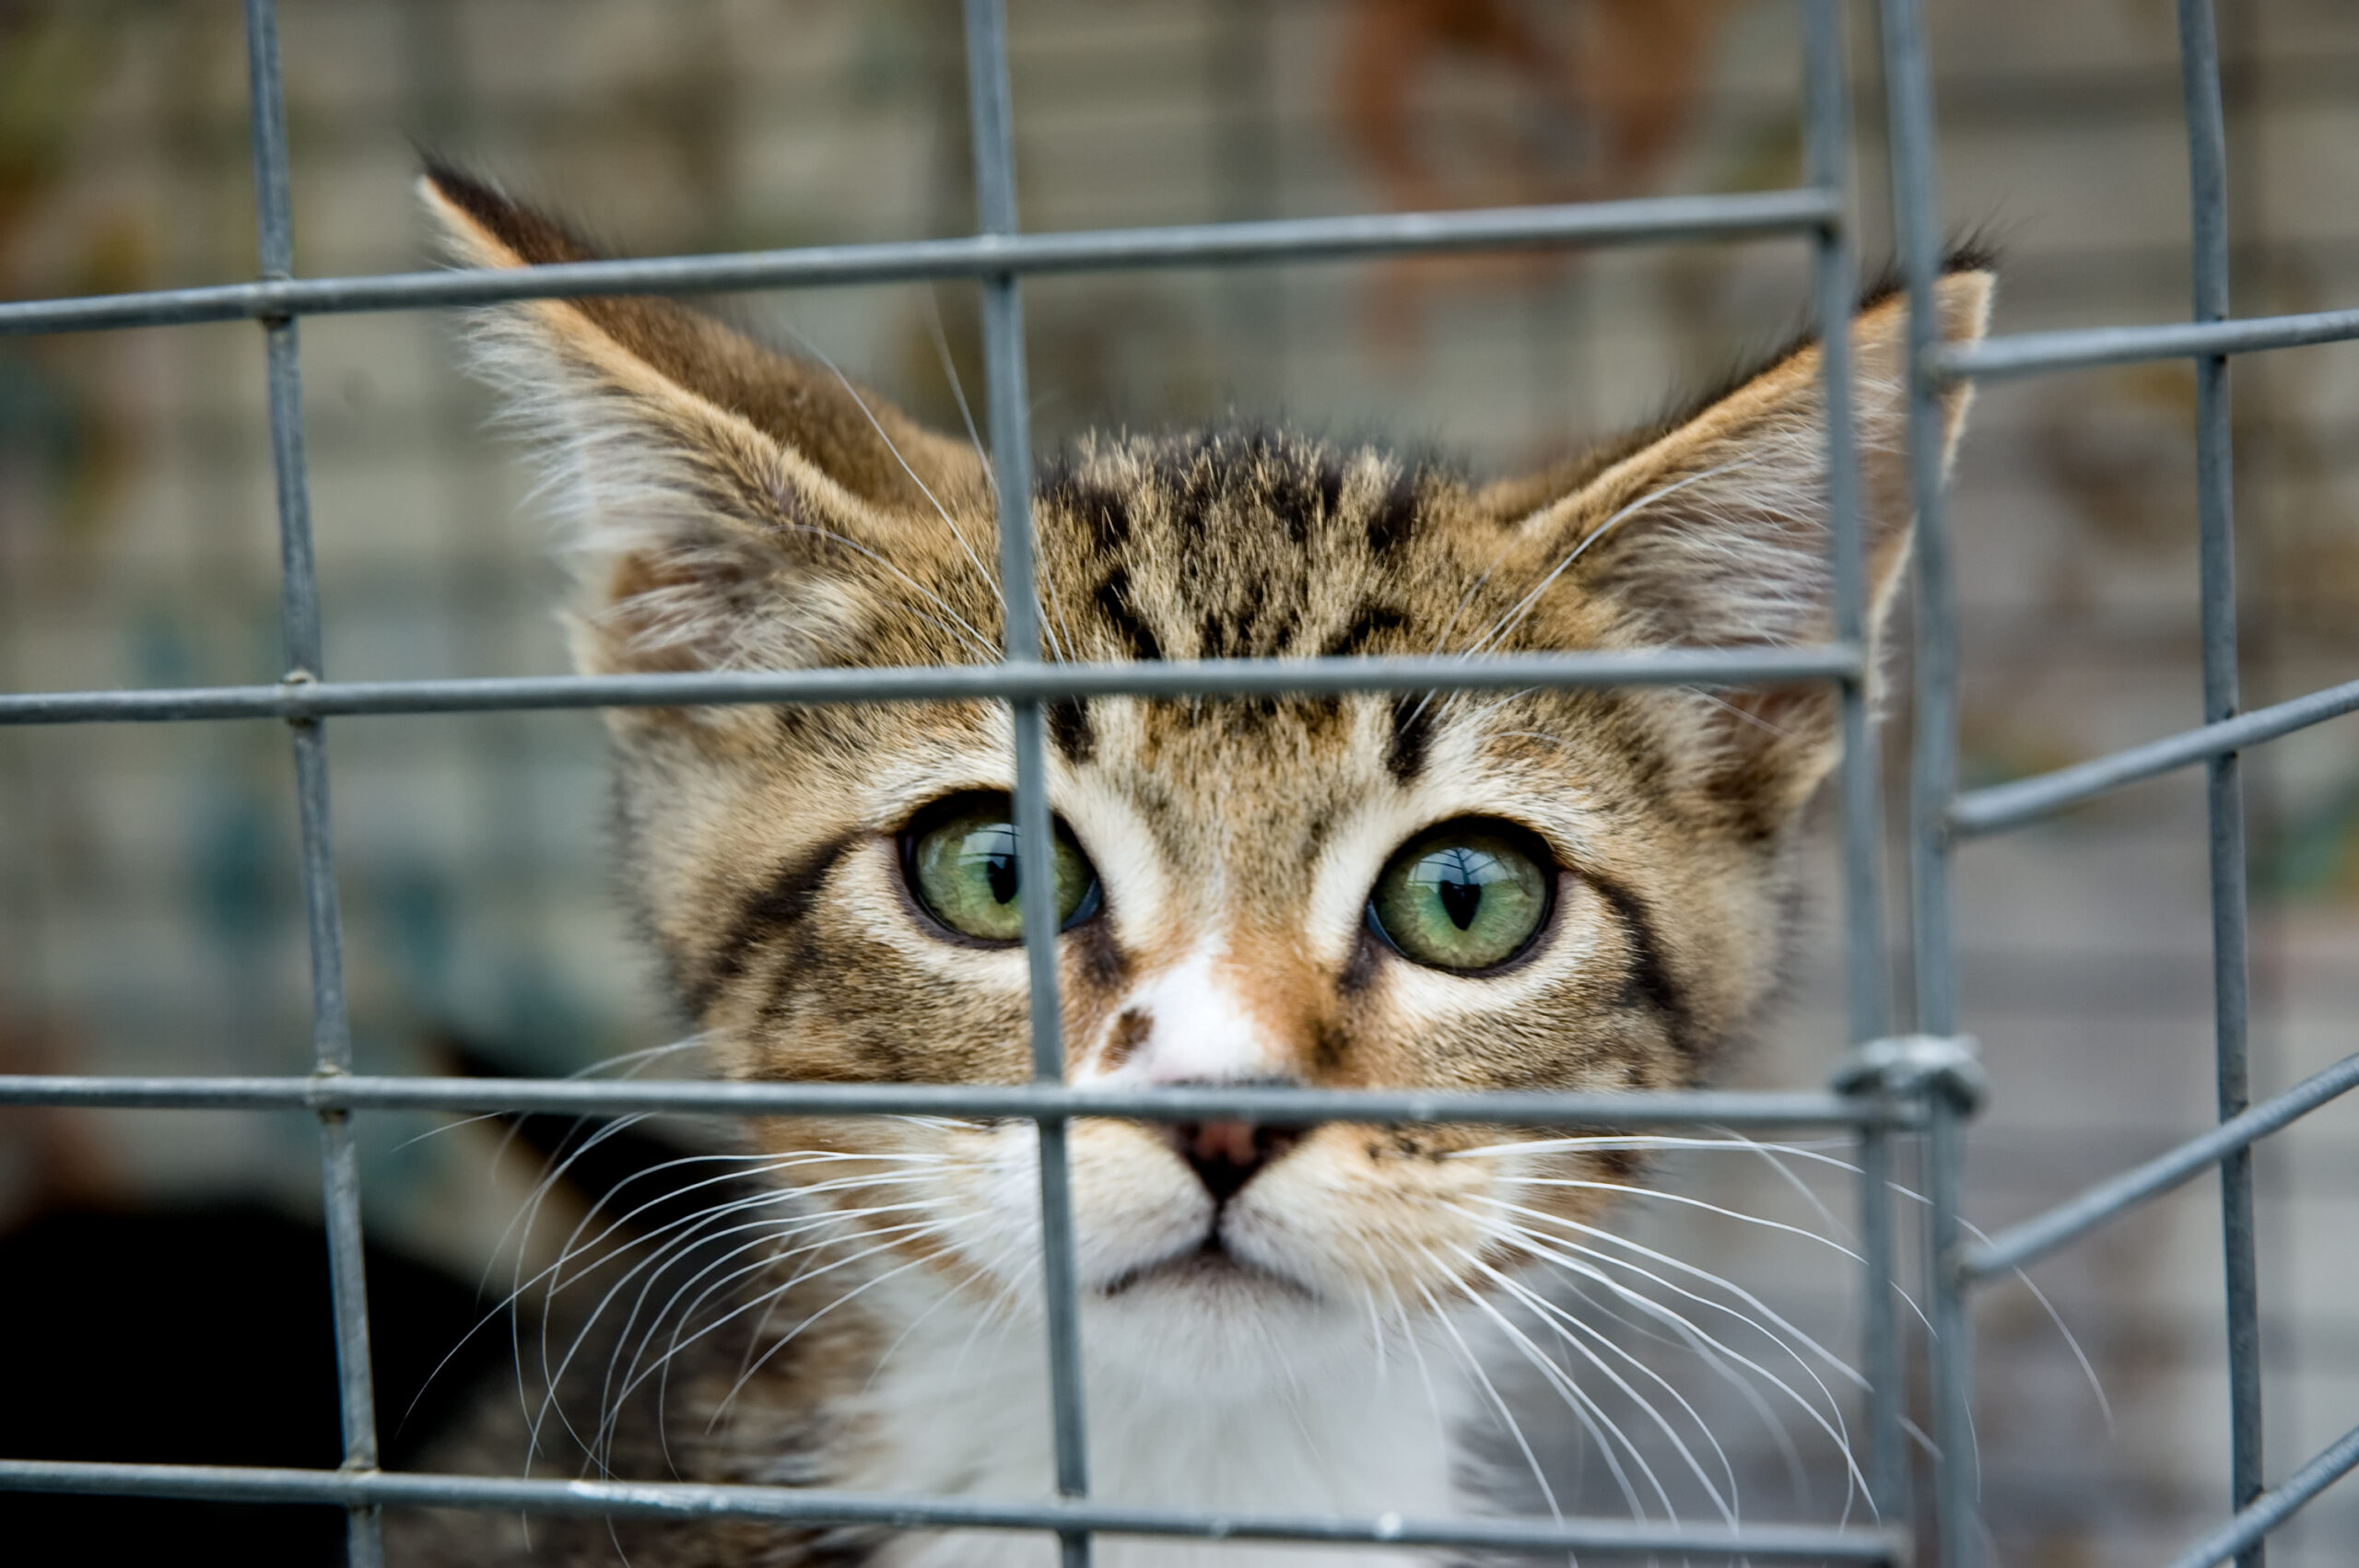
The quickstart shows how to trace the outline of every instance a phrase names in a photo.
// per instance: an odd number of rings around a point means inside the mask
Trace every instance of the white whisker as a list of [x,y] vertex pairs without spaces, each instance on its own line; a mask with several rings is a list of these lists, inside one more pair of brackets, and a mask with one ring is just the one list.
[[1463,650],[1461,657],[1471,657],[1496,644],[1518,625],[1558,578],[1621,523],[1652,505],[1682,490],[1751,464],[1757,460],[1750,456],[1738,458],[1656,488],[1625,504],[1578,541],[1566,556],[1512,607],[1491,631]]
[[[1524,1458],[1553,1520],[1561,1524],[1563,1515],[1554,1492],[1521,1428],[1461,1334],[1423,1283],[1415,1286],[1430,1312],[1450,1337],[1473,1375]],[[1634,1493],[1629,1496],[1634,1515],[1643,1515]],[[1449,1281],[1463,1290],[1463,1283],[1453,1279]]]
[[[787,1259],[849,1241],[913,1231],[921,1234],[935,1227],[930,1221],[865,1232],[856,1236],[827,1235],[782,1253],[769,1254],[739,1268],[698,1294],[684,1313],[663,1356],[641,1371],[640,1364],[673,1306],[694,1281],[745,1251],[760,1248],[773,1238],[761,1238],[735,1248],[681,1286],[652,1318],[625,1368],[621,1387],[616,1388],[612,1362],[602,1397],[602,1433],[611,1435],[629,1398],[651,1378],[665,1373],[676,1355],[780,1293],[898,1244],[888,1240],[822,1268],[803,1268],[773,1290],[735,1307],[691,1335],[684,1332],[698,1308],[716,1292],[748,1275],[775,1268]],[[657,1423],[662,1434],[662,1388],[658,1389]]]
[[[1838,1375],[1859,1387],[1867,1386],[1861,1375],[1749,1292],[1720,1276],[1608,1230],[1498,1199],[1484,1198],[1481,1201],[1533,1220],[1568,1229],[1623,1248],[1726,1291],[1813,1352]],[[1636,1268],[1618,1258],[1609,1258],[1618,1266]]]
[[[789,1188],[759,1192],[704,1210],[659,1229],[640,1240],[650,1240],[666,1231],[679,1232],[625,1272],[607,1290],[581,1324],[569,1346],[554,1369],[550,1367],[546,1318],[543,1322],[541,1364],[546,1393],[541,1412],[533,1420],[534,1433],[559,1393],[564,1375],[611,1305],[641,1273],[648,1276],[620,1333],[626,1339],[655,1282],[675,1261],[694,1248],[714,1244],[730,1235],[762,1229],[774,1240],[833,1222],[834,1214],[814,1217],[804,1215],[783,1221],[765,1219],[715,1232],[709,1228],[734,1214],[754,1209],[790,1206],[799,1202],[799,1194]],[[560,1407],[557,1411],[560,1423],[570,1426]]]
[[970,649],[988,660],[996,661],[1000,650],[980,633],[940,595],[915,579],[879,553],[837,531],[808,523],[780,523],[782,532],[808,533],[845,546],[879,566],[932,603],[948,618],[949,626],[922,616],[940,629],[964,636]]
[[[1451,1283],[1494,1323],[1523,1358],[1533,1365],[1563,1399],[1596,1442],[1613,1469],[1613,1445],[1618,1442],[1661,1505],[1666,1518],[1675,1522],[1679,1515],[1668,1492],[1637,1445],[1596,1399],[1561,1366],[1544,1353],[1466,1281],[1444,1270]],[[1615,1378],[1625,1394],[1654,1416],[1653,1407]],[[1625,1499],[1635,1517],[1645,1518],[1644,1506],[1625,1489]],[[1706,1480],[1707,1490],[1720,1503],[1717,1490]],[[1428,1255],[1428,1260],[1442,1268],[1440,1261]],[[1684,1456],[1684,1445],[1672,1438]]]
[[[1464,1259],[1518,1299],[1538,1311],[1543,1323],[1643,1410],[1672,1443],[1731,1529],[1738,1524],[1738,1484],[1732,1465],[1707,1422],[1684,1397],[1662,1376],[1590,1326],[1553,1306],[1470,1250],[1460,1248]],[[1668,1421],[1658,1409],[1602,1361],[1597,1353],[1568,1332],[1566,1325],[1575,1326],[1662,1389],[1694,1422],[1716,1456],[1729,1490],[1725,1497]],[[1551,1312],[1563,1322],[1551,1320]]]
[[973,449],[986,474],[991,474],[991,457],[981,440],[948,343],[940,310],[936,287],[929,284],[921,291],[933,342],[942,369]]
[[1520,1183],[1527,1186],[1609,1192],[1627,1197],[1646,1198],[1690,1208],[1755,1226],[1799,1237],[1836,1252],[1855,1262],[1864,1261],[1856,1251],[1831,1238],[1799,1225],[1746,1213],[1691,1196],[1633,1184],[1571,1178],[1521,1177]]
[[[925,1263],[922,1258],[910,1260],[873,1277],[809,1315],[772,1346],[740,1377],[716,1407],[714,1422],[753,1376],[757,1375],[773,1356],[818,1319],[870,1290]],[[855,1262],[885,1247],[877,1247],[858,1255],[844,1263]]]
[[[802,347],[820,361],[835,377],[842,390],[852,400],[897,462],[935,510],[994,598],[1004,608],[1005,601],[998,582],[980,559],[943,503],[912,467],[855,386],[828,356],[810,339],[788,323],[782,323]],[[963,413],[965,404],[962,392],[958,398]]]
[[[1565,1263],[1557,1263],[1566,1288],[1579,1300],[1584,1310],[1614,1323],[1647,1342],[1693,1354],[1726,1384],[1752,1409],[1778,1450],[1798,1505],[1806,1500],[1808,1484],[1802,1455],[1785,1421],[1755,1387],[1710,1340],[1681,1316],[1647,1301],[1671,1332],[1666,1334],[1615,1307],[1614,1293],[1602,1300],[1590,1290],[1583,1275]],[[1549,1313],[1562,1310],[1554,1303],[1532,1292]],[[1534,1256],[1519,1240],[1511,1243],[1528,1257]],[[1622,1289],[1621,1297],[1633,1294]]]
[[1406,1305],[1400,1296],[1397,1285],[1388,1285],[1388,1293],[1391,1296],[1393,1312],[1401,1327],[1403,1340],[1416,1366],[1434,1422],[1438,1438],[1446,1442],[1449,1435],[1449,1422],[1444,1414],[1427,1359],[1414,1326],[1409,1318]]
[[[1838,1398],[1793,1345],[1759,1320],[1681,1286],[1634,1263],[1573,1241],[1542,1235],[1518,1228],[1507,1237],[1526,1253],[1600,1285],[1637,1309],[1696,1336],[1719,1354],[1751,1371],[1782,1393],[1837,1446],[1860,1488],[1865,1489],[1864,1476],[1857,1476],[1848,1428]],[[1618,1268],[1696,1305],[1722,1314],[1760,1333],[1792,1360],[1827,1401],[1826,1412],[1758,1362],[1700,1328],[1683,1315],[1621,1282],[1596,1265]],[[1823,1356],[1832,1355],[1763,1306],[1764,1315]],[[1729,1283],[1672,1258],[1663,1261],[1700,1275],[1747,1300],[1746,1294]],[[1864,1390],[1867,1382],[1845,1363],[1832,1361],[1836,1370]],[[1557,1250],[1567,1247],[1575,1257]]]

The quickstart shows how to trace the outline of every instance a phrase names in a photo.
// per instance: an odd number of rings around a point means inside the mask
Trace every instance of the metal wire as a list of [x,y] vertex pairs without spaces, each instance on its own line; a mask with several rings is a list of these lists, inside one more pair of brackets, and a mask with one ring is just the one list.
[[1949,820],[1953,831],[1961,836],[1977,836],[2022,825],[2130,784],[2291,733],[2359,708],[2359,681],[2354,681],[2044,775],[1963,794],[1953,802]]
[[[1890,1019],[1883,919],[1881,758],[1872,739],[1866,671],[1847,677],[1840,689],[1842,849],[1848,1040],[1854,1047],[1884,1035]],[[1846,645],[1864,647],[1868,630],[1865,554],[1849,337],[1837,324],[1848,322],[1856,288],[1856,262],[1846,228],[1830,223],[1816,237],[1815,307],[1822,323],[1822,393],[1826,440],[1826,496],[1836,637]],[[1869,1491],[1878,1518],[1907,1518],[1904,1428],[1905,1369],[1898,1328],[1891,1197],[1889,1127],[1870,1124],[1860,1131],[1858,1153],[1862,1308],[1862,1359],[1869,1384]],[[1845,199],[1850,135],[1841,12],[1837,0],[1810,0],[1804,11],[1806,174],[1841,207]]]
[[2359,1085],[2359,1055],[2354,1055],[2150,1162],[2105,1181],[2085,1193],[1965,1252],[1960,1260],[1960,1272],[1970,1281],[2008,1274],[2057,1249],[2134,1207],[2192,1178],[2212,1164],[2220,1162]]
[[47,333],[363,311],[403,310],[590,295],[689,294],[1149,268],[1328,261],[1412,253],[1743,238],[1812,231],[1841,216],[1823,191],[1804,190],[1438,213],[1380,215],[1044,234],[988,233],[964,238],[728,254],[564,263],[495,271],[452,270],[362,277],[277,281],[0,305],[0,333]]
[[[375,1470],[379,1460],[365,1278],[358,1148],[348,1109],[323,1106],[319,1112],[322,1177],[345,1468],[358,1471]],[[322,633],[304,449],[298,325],[291,318],[264,318],[269,418],[281,547],[281,620],[288,683],[316,682],[323,669]],[[314,1072],[326,1077],[349,1072],[352,1050],[344,986],[341,926],[332,837],[324,728],[319,718],[291,720],[300,843],[299,866],[311,958]],[[245,14],[260,270],[265,281],[292,276],[293,240],[288,147],[275,0],[247,0]],[[380,1568],[382,1559],[381,1519],[375,1506],[357,1500],[347,1505],[346,1557],[351,1568]]]
[[275,686],[0,695],[0,724],[135,721],[626,707],[970,700],[1042,701],[1062,696],[1257,696],[1329,692],[1672,685],[1746,685],[1855,677],[1863,667],[1856,647],[1832,644],[1787,649],[1674,649],[1550,654],[1055,664],[1018,661],[990,665],[341,683],[295,681]]
[[1942,374],[1953,376],[1997,379],[2207,356],[2225,356],[2359,339],[2359,310],[2340,310],[2262,318],[2023,333],[1990,339],[1978,345],[1942,350],[1934,361]]
[[[1914,508],[1917,579],[1914,716],[1910,794],[1911,956],[1917,1033],[1950,1036],[1956,1029],[1954,945],[1951,928],[1948,817],[1956,785],[1957,637],[1950,549],[1943,512],[1945,424],[1942,385],[1933,360],[1941,341],[1936,294],[1942,235],[1934,180],[1935,127],[1919,9],[1913,0],[1884,0],[1881,12],[1895,238],[1908,306],[1906,370],[1909,493]],[[1934,1480],[1935,1535],[1941,1568],[1972,1568],[1978,1544],[1971,1401],[1970,1323],[1963,1291],[1951,1285],[1947,1261],[1962,1236],[1963,1124],[1968,1110],[1952,1095],[1930,1094],[1926,1147],[1933,1411],[1938,1454]]]
[[[982,278],[981,321],[995,488],[1006,667],[1021,670],[1040,665],[1041,630],[1033,545],[1027,370],[1020,288],[1015,273],[1002,269]],[[1014,825],[1020,854],[1019,912],[1027,961],[1029,1024],[1035,1081],[1058,1084],[1064,1073],[1058,966],[1060,953],[1042,704],[1036,695],[1010,702],[1015,755]],[[1088,1492],[1086,1394],[1083,1383],[1067,1122],[1045,1116],[1037,1122],[1041,1258],[1056,1492],[1066,1504],[1082,1504]],[[1012,236],[1018,228],[1012,111],[1003,0],[966,0],[964,10],[971,139],[976,170],[978,228],[985,237]],[[1058,1534],[1063,1568],[1088,1568],[1093,1554],[1088,1530],[1068,1528]]]
[[2212,1568],[2232,1557],[2247,1562],[2271,1530],[2286,1520],[2335,1480],[2359,1468],[2359,1426],[2355,1426],[2276,1488],[2254,1499],[2214,1533],[2195,1544],[2173,1562],[2169,1568]]
[[1178,1121],[1236,1117],[1278,1125],[1356,1121],[1624,1129],[1709,1125],[1735,1128],[1906,1129],[1920,1125],[1913,1105],[1839,1094],[1717,1091],[1577,1093],[1530,1091],[1354,1090],[1180,1085],[1150,1089],[1070,1088],[1049,1082],[1011,1085],[624,1081],[391,1077],[331,1073],[311,1077],[147,1077],[29,1075],[0,1077],[0,1103],[123,1108],[496,1110],[592,1116],[658,1113],[752,1117],[932,1115],[1055,1119],[1089,1116]]
[[[2215,353],[2196,358],[2196,448],[2203,720],[2217,724],[2235,717],[2239,702],[2228,360]],[[2208,861],[2212,936],[2216,1095],[2219,1118],[2225,1123],[2245,1111],[2249,1100],[2247,851],[2239,754],[2227,750],[2207,759]],[[2225,130],[2212,0],[2178,0],[2177,17],[2192,212],[2192,315],[2198,322],[2217,322],[2227,316],[2229,298]],[[2227,1152],[2220,1162],[2225,1313],[2229,1358],[2231,1505],[2241,1510],[2265,1486],[2252,1149],[2248,1145]],[[2262,1568],[2264,1550],[2257,1541],[2238,1555],[2239,1568]]]
[[[312,977],[314,1072],[307,1078],[0,1078],[0,1104],[300,1110],[319,1117],[346,1460],[338,1472],[0,1459],[0,1489],[342,1504],[352,1562],[375,1568],[384,1504],[1055,1532],[1068,1564],[1087,1563],[1092,1533],[1637,1555],[1903,1562],[1911,1544],[1898,1527],[1705,1529],[1600,1519],[1444,1521],[1239,1516],[1090,1503],[1064,1127],[1076,1115],[1175,1120],[1477,1122],[1514,1127],[1837,1127],[1859,1136],[1871,1492],[1881,1519],[1908,1518],[1892,1208],[1886,1186],[1895,1134],[1925,1137],[1937,1455],[1931,1504],[1942,1568],[1972,1568],[1979,1529],[1970,1410],[1969,1294],[2219,1164],[2224,1174],[2235,1515],[2174,1565],[2258,1564],[2263,1536],[2359,1461],[2358,1430],[2264,1493],[2249,1154],[2255,1141],[2359,1084],[2359,1056],[2246,1110],[2243,846],[2236,753],[2359,707],[2359,681],[2237,717],[2226,356],[2359,337],[2359,309],[2239,321],[2228,319],[2224,112],[2210,0],[2179,0],[2194,226],[2194,318],[2189,323],[2034,333],[1944,347],[1933,308],[1941,235],[1929,66],[1917,0],[1880,0],[1896,227],[1907,290],[1909,453],[1919,560],[1909,946],[1917,1032],[1952,1037],[1958,1024],[1947,885],[1954,846],[2195,761],[2208,763],[2221,1126],[1980,1246],[1966,1246],[1962,1216],[1965,1099],[1954,1077],[1870,1079],[1849,1093],[1626,1094],[1191,1088],[1113,1093],[1064,1086],[1050,902],[1025,888],[1035,1082],[998,1086],[381,1079],[351,1074],[323,722],[327,716],[742,703],[1007,701],[1014,716],[1019,842],[1050,841],[1041,704],[1074,695],[1160,696],[1830,680],[1839,688],[1848,1031],[1857,1048],[1888,1033],[1876,765],[1867,726],[1862,517],[1845,321],[1855,266],[1846,224],[1849,138],[1839,0],[1804,0],[1806,180],[1802,190],[1454,213],[1352,216],[1058,234],[1019,234],[1002,0],[965,0],[979,232],[964,239],[550,266],[295,280],[287,146],[273,0],[246,0],[261,268],[253,284],[0,304],[0,333],[53,333],[245,319],[264,328],[288,676],[277,686],[0,695],[0,725],[274,718],[293,732]],[[1432,252],[1744,238],[1784,233],[1813,239],[1824,357],[1834,642],[1820,647],[1487,657],[1044,665],[1034,578],[1020,277],[1045,273],[1312,262]],[[682,294],[945,278],[980,282],[1007,640],[998,665],[384,683],[324,681],[301,427],[298,317],[604,294]],[[386,1474],[378,1470],[351,1114],[381,1108],[787,1116],[923,1114],[1025,1117],[1038,1123],[1057,1500],[1032,1504],[755,1487]],[[2195,357],[2206,721],[2201,728],[2042,777],[1962,795],[1955,790],[1956,631],[1940,488],[1943,383],[2171,357]]]
[[0,1461],[0,1487],[257,1502],[365,1504],[678,1519],[753,1518],[780,1523],[865,1525],[896,1528],[1060,1530],[1200,1539],[1367,1544],[1403,1549],[1436,1546],[1657,1559],[1684,1555],[1907,1564],[1907,1545],[1895,1532],[1872,1528],[1756,1525],[1735,1530],[1617,1520],[1415,1520],[1387,1513],[1372,1518],[1224,1515],[1215,1512],[1061,1503],[1045,1504],[740,1485],[538,1480],[405,1473],[343,1474],[302,1469],[53,1461]]

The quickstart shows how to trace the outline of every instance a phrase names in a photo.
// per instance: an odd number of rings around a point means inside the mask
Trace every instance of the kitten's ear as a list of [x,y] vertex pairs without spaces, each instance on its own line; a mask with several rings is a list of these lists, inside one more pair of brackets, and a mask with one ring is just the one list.
[[[1809,341],[1629,453],[1548,492],[1532,480],[1494,492],[1543,574],[1571,557],[1563,578],[1591,614],[1603,603],[1617,642],[1638,646],[1791,646],[1833,637],[1821,346]],[[1860,486],[1871,656],[1907,558],[1913,510],[1908,475],[1905,297],[1889,293],[1863,306],[1848,328]],[[1834,693],[1825,685],[1725,692],[1708,742],[1716,785],[1763,823],[1782,822],[1806,801],[1837,757]],[[1935,286],[1941,339],[1951,345],[1977,341],[1985,330],[1995,277],[1979,258],[1955,258]],[[1942,465],[1952,459],[1971,393],[1958,381],[1942,393]]]
[[[907,599],[888,579],[963,545],[944,513],[964,510],[990,535],[986,473],[971,450],[925,430],[888,404],[825,369],[800,364],[713,319],[659,298],[520,301],[482,312],[476,363],[554,458],[558,498],[579,524],[575,540],[582,592],[575,645],[577,663],[590,673],[789,666],[844,659],[864,643],[870,610]],[[460,264],[500,268],[596,259],[593,250],[561,227],[466,177],[436,167],[421,179],[420,193]]]

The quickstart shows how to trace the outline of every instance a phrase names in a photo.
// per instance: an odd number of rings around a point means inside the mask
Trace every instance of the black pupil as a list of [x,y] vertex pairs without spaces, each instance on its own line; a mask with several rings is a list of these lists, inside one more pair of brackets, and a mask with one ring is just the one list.
[[993,850],[983,855],[984,872],[995,901],[1003,905],[1013,902],[1017,897],[1018,877],[1016,857],[1007,850]]
[[1470,928],[1477,915],[1483,895],[1482,884],[1469,877],[1464,856],[1452,854],[1444,858],[1445,867],[1442,877],[1434,882],[1435,890],[1443,909],[1459,930],[1464,930]]

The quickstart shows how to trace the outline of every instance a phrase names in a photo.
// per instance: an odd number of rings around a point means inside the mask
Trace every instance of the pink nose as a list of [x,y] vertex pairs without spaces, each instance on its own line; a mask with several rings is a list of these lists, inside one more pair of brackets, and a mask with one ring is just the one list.
[[1186,1160],[1216,1202],[1224,1202],[1239,1191],[1262,1167],[1277,1159],[1300,1140],[1299,1129],[1263,1128],[1244,1121],[1227,1120],[1173,1124],[1168,1131],[1176,1151]]

